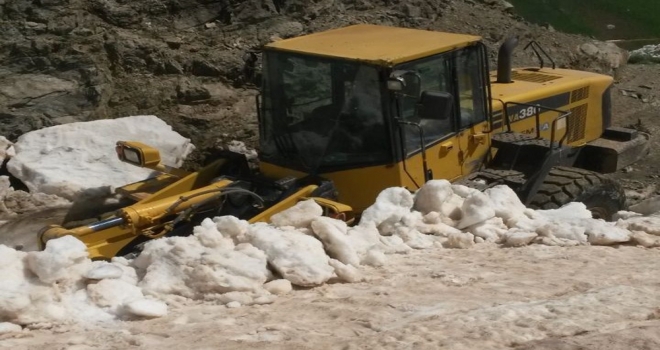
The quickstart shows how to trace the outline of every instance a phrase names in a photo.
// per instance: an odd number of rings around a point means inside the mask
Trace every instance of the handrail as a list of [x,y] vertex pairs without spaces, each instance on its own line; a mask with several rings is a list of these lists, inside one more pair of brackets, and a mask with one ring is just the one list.
[[556,131],[557,122],[561,119],[566,119],[566,131],[559,142],[558,147],[562,146],[568,135],[569,118],[572,114],[571,111],[567,111],[548,107],[537,104],[533,104],[509,101],[503,104],[503,116],[505,119],[507,128],[507,132],[511,132],[511,123],[508,111],[508,107],[511,105],[530,107],[534,107],[534,112],[536,127],[536,139],[541,138],[540,133],[540,114],[547,112],[558,112],[560,115],[552,121],[551,128],[551,139],[550,137],[551,147],[554,149]]
[[532,40],[525,46],[523,50],[528,50],[526,49],[531,48],[539,60],[540,66],[540,68],[544,68],[544,62],[543,58],[539,52],[540,49],[541,53],[547,58],[548,58],[552,65],[552,69],[556,69],[556,64],[553,59],[543,48],[537,41]]

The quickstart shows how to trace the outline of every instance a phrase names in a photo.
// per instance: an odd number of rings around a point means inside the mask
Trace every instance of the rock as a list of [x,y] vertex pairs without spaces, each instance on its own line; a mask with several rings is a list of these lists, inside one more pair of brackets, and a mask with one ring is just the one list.
[[404,13],[409,16],[414,18],[417,17],[421,17],[421,10],[419,7],[412,4],[405,4],[404,9]]
[[617,44],[605,42],[593,41],[580,45],[579,50],[580,52],[589,57],[597,60],[609,70],[617,69],[623,66],[627,63],[629,56],[627,51],[618,47]]
[[284,39],[301,35],[304,31],[304,27],[301,23],[294,21],[286,21],[278,23],[271,28],[272,33]]
[[217,27],[216,23],[212,22],[208,23],[205,23],[205,28],[210,29],[216,28]]
[[509,2],[504,0],[499,0],[500,4],[505,12],[513,12],[514,10],[514,5]]
[[183,41],[181,38],[177,37],[169,37],[165,39],[164,38],[165,43],[172,49],[179,49],[183,43]]
[[192,63],[191,71],[193,75],[200,76],[210,76],[212,77],[220,75],[220,70],[212,64],[204,60],[194,60]]
[[178,98],[179,102],[188,104],[197,101],[206,100],[212,97],[211,96],[210,92],[205,88],[199,85],[193,83],[189,80],[183,80],[179,82],[176,88],[177,100]]
[[142,18],[139,13],[132,9],[130,6],[117,4],[116,0],[90,0],[90,5],[93,12],[107,22],[122,28],[131,28],[141,22]]

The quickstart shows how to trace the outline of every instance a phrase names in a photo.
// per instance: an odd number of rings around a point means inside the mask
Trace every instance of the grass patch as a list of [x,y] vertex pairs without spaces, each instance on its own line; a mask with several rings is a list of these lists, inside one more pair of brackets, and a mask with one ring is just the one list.
[[[629,39],[652,38],[660,37],[660,0],[654,0],[515,0],[510,0],[514,5],[517,13],[529,21],[540,24],[548,23],[560,31],[594,36],[602,40],[617,39]],[[608,24],[616,25],[614,29],[607,29]]]

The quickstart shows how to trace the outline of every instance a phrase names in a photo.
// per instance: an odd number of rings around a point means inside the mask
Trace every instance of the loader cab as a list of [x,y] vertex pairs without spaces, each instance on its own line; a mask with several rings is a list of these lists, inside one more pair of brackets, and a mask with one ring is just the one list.
[[487,140],[473,137],[483,132],[487,124],[488,74],[486,51],[479,37],[464,35],[367,25],[357,25],[268,44],[263,51],[263,78],[259,114],[260,136],[260,169],[267,176],[277,178],[293,176],[319,175],[333,180],[339,192],[339,200],[352,206],[358,211],[365,209],[382,189],[394,186],[403,186],[414,190],[431,178],[457,179],[476,158],[481,159],[488,145]]

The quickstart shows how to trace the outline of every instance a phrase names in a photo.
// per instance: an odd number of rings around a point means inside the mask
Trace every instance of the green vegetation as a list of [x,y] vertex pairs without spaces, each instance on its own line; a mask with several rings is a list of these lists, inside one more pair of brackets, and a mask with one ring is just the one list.
[[[558,30],[566,32],[590,35],[602,40],[621,39],[629,40],[634,39],[647,39],[660,38],[660,0],[654,0],[514,0],[510,0],[514,5],[517,12],[529,21],[541,24],[549,23]],[[634,46],[641,46],[649,43],[640,41]],[[614,29],[608,29],[608,25],[614,25]]]

